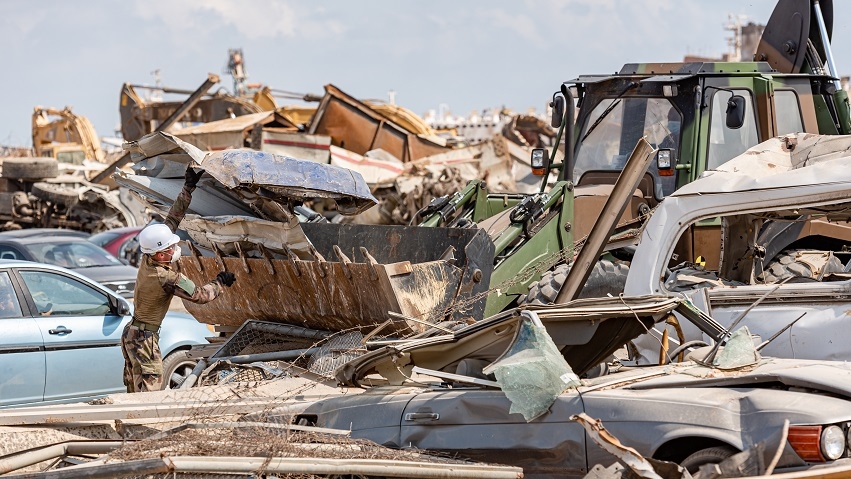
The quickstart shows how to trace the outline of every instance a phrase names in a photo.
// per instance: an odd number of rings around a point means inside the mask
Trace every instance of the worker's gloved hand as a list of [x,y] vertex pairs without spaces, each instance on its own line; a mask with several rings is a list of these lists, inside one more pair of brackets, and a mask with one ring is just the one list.
[[190,166],[186,168],[185,179],[185,186],[191,188],[195,188],[199,180],[205,171],[199,170],[197,171]]
[[222,285],[229,287],[235,282],[235,275],[231,272],[219,272],[216,278]]

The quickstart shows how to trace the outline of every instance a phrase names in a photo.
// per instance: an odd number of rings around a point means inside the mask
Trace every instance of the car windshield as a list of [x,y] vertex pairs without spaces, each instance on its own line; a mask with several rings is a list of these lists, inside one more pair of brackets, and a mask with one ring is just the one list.
[[52,264],[68,268],[84,268],[102,266],[112,266],[122,264],[119,260],[103,249],[84,240],[77,242],[51,243],[33,243],[26,246],[36,261]]
[[122,234],[114,231],[105,231],[100,233],[95,234],[88,238],[89,241],[97,245],[102,247],[108,243],[118,238]]
[[[610,170],[621,171],[639,139],[645,136],[653,147],[679,149],[681,115],[667,98],[643,98],[623,97],[618,99],[606,99],[597,105],[587,119],[580,136],[581,140],[577,146],[574,176],[580,183],[583,174],[593,171]],[[654,178],[656,198],[662,198],[673,192],[676,187],[675,177],[659,177],[655,164],[649,169]]]

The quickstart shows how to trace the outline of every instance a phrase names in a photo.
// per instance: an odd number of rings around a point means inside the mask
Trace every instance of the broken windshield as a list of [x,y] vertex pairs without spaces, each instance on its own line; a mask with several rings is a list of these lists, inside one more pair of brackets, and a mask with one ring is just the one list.
[[[680,141],[681,115],[667,98],[643,98],[623,97],[618,99],[606,99],[598,104],[587,118],[580,136],[582,140],[577,146],[574,176],[580,183],[583,174],[590,171],[613,170],[618,171],[622,169],[639,139],[645,136],[654,148],[672,148],[676,159]],[[659,177],[655,163],[650,166],[650,172],[654,179],[656,197],[660,199],[673,192],[676,187],[675,176]],[[597,124],[592,130],[589,126]]]

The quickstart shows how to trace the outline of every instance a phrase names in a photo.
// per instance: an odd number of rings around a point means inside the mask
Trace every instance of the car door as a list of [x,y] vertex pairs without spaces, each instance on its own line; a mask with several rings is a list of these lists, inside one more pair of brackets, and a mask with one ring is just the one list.
[[44,392],[46,369],[42,335],[36,322],[25,310],[26,306],[19,300],[20,288],[15,287],[12,276],[7,270],[0,270],[0,406],[4,406],[42,401]]
[[22,269],[17,272],[31,297],[35,320],[44,340],[46,374],[44,394],[44,401],[57,401],[73,398],[120,392],[124,390],[122,375],[124,361],[120,346],[120,338],[126,319],[111,312],[106,292],[76,278],[59,272],[34,269]]
[[582,399],[573,389],[563,393],[543,416],[527,423],[522,415],[509,413],[511,403],[501,390],[460,388],[431,391],[419,394],[408,403],[401,419],[401,444],[406,447],[444,452],[475,460],[523,467],[526,477],[545,476],[584,476],[587,471],[585,456],[585,432],[579,424],[569,420],[570,416],[583,411]]

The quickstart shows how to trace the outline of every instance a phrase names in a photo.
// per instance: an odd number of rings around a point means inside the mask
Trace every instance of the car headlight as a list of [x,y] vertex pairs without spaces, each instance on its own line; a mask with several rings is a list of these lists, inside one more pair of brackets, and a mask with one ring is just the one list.
[[845,435],[840,427],[835,425],[831,425],[826,427],[822,430],[820,444],[821,451],[824,457],[829,460],[835,460],[841,457],[844,452],[846,440]]

